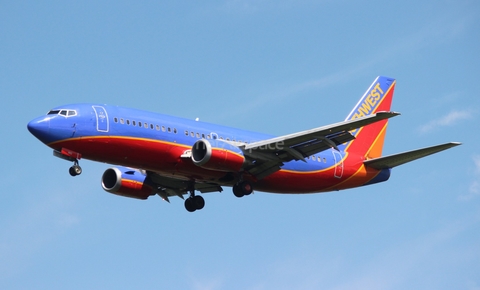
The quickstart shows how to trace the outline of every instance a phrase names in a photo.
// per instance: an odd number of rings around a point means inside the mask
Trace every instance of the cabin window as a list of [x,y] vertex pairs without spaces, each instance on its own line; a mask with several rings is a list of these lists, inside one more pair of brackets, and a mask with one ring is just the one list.
[[202,138],[205,139],[205,134],[202,133]]
[[118,120],[116,116],[114,119],[115,124],[116,123],[118,123]]
[[150,128],[153,130],[154,129],[154,125],[152,124],[150,124]]
[[211,137],[208,133],[207,138],[208,139],[212,138]]
[[227,137],[226,140],[229,141],[231,140]]
[[190,136],[193,137],[194,137],[194,132],[190,132]]
[[162,126],[162,131],[165,132],[166,130],[165,126]]
[[220,135],[220,140],[224,140],[225,139],[221,136]]
[[135,126],[136,126],[136,121],[134,120],[132,120],[132,125]]
[[324,159],[323,157],[323,162],[326,163],[327,162],[325,157]]
[[321,158],[319,157],[317,157],[317,161],[320,162],[321,162]]
[[174,134],[177,134],[177,129],[175,127],[173,130]]
[[156,125],[156,130],[159,131],[160,130],[160,126],[158,125]]
[[123,124],[124,124],[124,119],[122,118],[120,118],[120,123]]
[[171,128],[169,126],[168,128],[168,132],[170,133],[171,132]]
[[197,131],[196,136],[198,138],[200,138],[200,135]]
[[130,120],[127,119],[126,122],[127,126],[128,125],[130,124]]
[[148,123],[145,122],[144,124],[144,128],[148,128],[148,126],[149,128]]

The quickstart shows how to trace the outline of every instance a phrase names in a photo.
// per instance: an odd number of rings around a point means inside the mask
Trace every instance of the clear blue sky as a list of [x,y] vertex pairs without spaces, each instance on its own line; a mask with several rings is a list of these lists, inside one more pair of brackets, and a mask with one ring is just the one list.
[[[479,143],[480,3],[476,1],[189,1],[185,2],[153,1],[3,1],[0,5],[0,94],[3,106],[1,115],[0,289],[315,289],[480,289],[480,154]],[[157,197],[141,201],[111,195],[100,188],[100,176],[110,165],[82,161],[83,175],[73,178],[68,175],[69,163],[58,158],[26,130],[26,123],[57,105],[78,102],[95,102],[122,105],[273,134],[287,134],[343,120],[377,74],[397,78],[393,109],[403,114],[391,120],[383,153],[390,154],[449,141],[464,142],[460,147],[396,168],[388,182],[347,191],[308,195],[277,195],[258,192],[244,199],[235,198],[228,187],[223,193],[205,194],[206,208],[193,214],[186,212],[182,200],[173,198],[170,205]]]

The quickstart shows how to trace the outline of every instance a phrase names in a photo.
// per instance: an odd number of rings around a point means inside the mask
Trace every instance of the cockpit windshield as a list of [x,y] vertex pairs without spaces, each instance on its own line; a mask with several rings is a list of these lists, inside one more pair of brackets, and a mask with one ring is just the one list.
[[61,109],[59,110],[52,110],[47,113],[47,115],[62,115],[68,117],[77,115],[77,112],[75,110]]

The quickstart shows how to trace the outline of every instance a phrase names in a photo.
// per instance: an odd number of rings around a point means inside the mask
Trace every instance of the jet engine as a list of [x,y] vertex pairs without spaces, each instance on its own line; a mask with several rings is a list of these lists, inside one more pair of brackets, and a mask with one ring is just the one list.
[[110,193],[126,197],[134,198],[139,199],[147,199],[151,195],[155,194],[154,189],[149,183],[146,175],[140,171],[134,169],[122,167],[113,167],[115,168],[110,168],[105,171],[102,177],[102,188],[106,191]]
[[209,140],[203,139],[196,142],[191,149],[191,158],[194,164],[203,168],[212,170],[230,172],[235,172],[241,169],[245,161],[245,157],[241,149],[226,142],[222,142],[217,140]]

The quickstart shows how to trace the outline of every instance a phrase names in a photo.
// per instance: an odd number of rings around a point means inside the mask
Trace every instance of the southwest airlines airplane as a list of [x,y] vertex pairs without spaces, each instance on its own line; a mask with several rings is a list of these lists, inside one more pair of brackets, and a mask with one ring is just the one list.
[[460,145],[457,141],[387,156],[381,156],[389,117],[400,115],[390,110],[396,80],[391,78],[378,76],[344,121],[337,123],[279,137],[160,114],[115,106],[96,104],[76,104],[60,106],[49,111],[46,115],[35,119],[28,123],[28,130],[43,143],[52,148],[54,155],[72,162],[69,172],[73,177],[82,173],[78,162],[82,158],[116,165],[104,171],[101,181],[103,189],[110,193],[143,200],[155,194],[167,201],[174,195],[184,199],[184,195],[190,195],[185,200],[185,208],[191,212],[202,209],[205,204],[203,197],[194,193],[221,192],[224,186],[231,187],[235,196],[240,197],[251,194],[254,189],[265,192],[298,194],[334,191],[368,185],[388,180],[393,167]]

